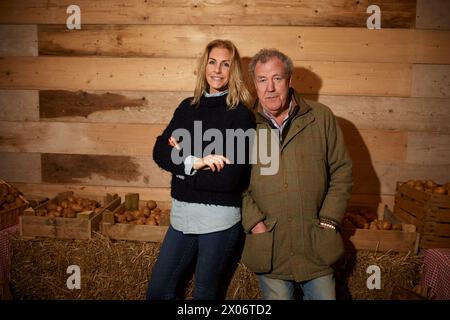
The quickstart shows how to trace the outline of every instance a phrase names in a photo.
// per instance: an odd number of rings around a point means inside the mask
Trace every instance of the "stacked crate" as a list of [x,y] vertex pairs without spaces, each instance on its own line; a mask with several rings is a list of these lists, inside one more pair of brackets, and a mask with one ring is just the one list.
[[396,192],[394,210],[394,214],[402,220],[415,225],[418,231],[421,235],[421,239],[419,245],[420,248],[450,248],[450,196],[448,193],[440,194],[422,190],[418,188],[412,183],[404,183],[398,182]]

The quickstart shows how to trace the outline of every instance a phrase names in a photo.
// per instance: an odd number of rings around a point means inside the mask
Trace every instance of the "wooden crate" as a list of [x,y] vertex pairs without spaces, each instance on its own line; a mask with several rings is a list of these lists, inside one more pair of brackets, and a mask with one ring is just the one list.
[[21,206],[0,211],[0,230],[2,230],[13,226],[19,223],[19,218],[20,216],[28,206],[28,204],[23,204]]
[[90,239],[93,231],[98,231],[100,222],[104,211],[111,208],[115,205],[120,204],[120,197],[108,195],[104,197],[92,196],[82,196],[97,201],[101,204],[101,209],[97,214],[92,211],[78,212],[76,218],[69,218],[59,217],[53,218],[36,216],[35,211],[46,206],[50,202],[57,203],[62,200],[66,199],[70,196],[75,196],[73,191],[60,193],[55,197],[35,208],[28,208],[20,218],[20,234],[24,237],[45,237],[63,239]]
[[352,229],[343,229],[342,236],[347,247],[358,250],[380,251],[407,252],[412,252],[416,255],[418,251],[419,235],[414,225],[402,222],[395,217],[385,204],[381,204],[376,208],[369,208],[367,209],[377,210],[378,219],[388,221],[392,223],[402,223],[402,231],[392,230],[374,230],[354,228]]
[[[17,195],[23,200],[24,204],[11,208],[3,210],[0,211],[0,230],[2,230],[13,226],[19,223],[19,217],[29,205],[29,203],[27,199],[21,195]],[[8,188],[12,186],[7,182],[1,179],[0,180],[0,184],[4,184],[8,186]]]
[[[146,242],[162,242],[169,226],[135,225],[137,224],[119,223],[115,222],[114,217],[115,213],[125,209],[125,203],[123,203],[113,211],[105,211],[104,218],[101,223],[100,228],[102,234],[109,237],[110,239],[121,240],[141,241]],[[165,202],[157,202],[159,208],[163,210],[170,208],[170,204]],[[140,209],[144,205],[146,201],[139,201],[139,205]]]
[[430,193],[420,191],[408,186],[406,183],[398,182],[395,196],[394,213],[397,217],[416,226],[418,231],[421,235],[421,239],[419,245],[420,248],[450,248],[450,196]]

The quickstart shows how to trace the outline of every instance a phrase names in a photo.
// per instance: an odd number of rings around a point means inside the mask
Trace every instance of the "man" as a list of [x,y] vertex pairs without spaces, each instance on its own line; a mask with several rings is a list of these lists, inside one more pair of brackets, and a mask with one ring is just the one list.
[[294,67],[290,58],[275,49],[263,49],[252,58],[249,68],[253,78],[258,98],[255,105],[257,129],[257,139],[261,134],[261,130],[272,130],[278,135],[279,151],[275,156],[279,156],[279,168],[277,173],[272,175],[260,174],[264,165],[258,162],[252,166],[252,173],[250,186],[243,196],[243,224],[246,234],[246,240],[242,260],[250,269],[257,273],[263,299],[294,299],[294,283],[300,283],[305,299],[318,300],[335,300],[335,282],[331,266],[345,252],[339,230],[350,194],[352,185],[352,165],[345,146],[342,133],[336,120],[329,108],[317,102],[304,100],[291,86],[291,80]]

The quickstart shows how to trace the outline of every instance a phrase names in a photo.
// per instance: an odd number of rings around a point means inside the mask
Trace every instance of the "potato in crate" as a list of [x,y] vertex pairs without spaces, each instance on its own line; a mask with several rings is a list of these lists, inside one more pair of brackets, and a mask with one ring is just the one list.
[[27,200],[19,190],[14,186],[1,179],[0,180],[0,230],[6,229],[19,223],[19,217],[28,206],[29,204]]
[[107,236],[111,239],[120,240],[128,240],[154,242],[161,242],[164,238],[170,223],[170,213],[169,204],[164,202],[157,202],[153,200],[145,201],[139,201],[139,194],[127,194],[124,202],[113,211],[104,213],[104,218],[101,223],[101,233]]
[[394,213],[397,217],[416,226],[421,236],[419,247],[424,248],[450,248],[450,183],[440,185],[431,180],[424,181],[418,180],[411,180],[405,183],[398,182],[395,196]]
[[344,217],[342,235],[344,242],[348,248],[359,250],[380,251],[407,252],[417,253],[418,247],[419,236],[414,225],[405,223],[394,217],[392,213],[384,203],[380,203],[377,207],[349,207]]
[[66,239],[90,239],[93,231],[98,231],[100,222],[102,218],[103,211],[111,208],[116,203],[120,203],[120,197],[109,195],[103,197],[93,196],[85,197],[76,195],[72,191],[59,193],[56,197],[34,208],[28,208],[20,218],[20,231],[22,236],[27,237],[35,237],[35,236]]

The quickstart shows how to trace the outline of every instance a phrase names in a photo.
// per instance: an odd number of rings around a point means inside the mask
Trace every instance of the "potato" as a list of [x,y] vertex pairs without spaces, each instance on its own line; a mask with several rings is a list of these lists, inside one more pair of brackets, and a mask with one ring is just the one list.
[[80,204],[76,203],[72,203],[70,206],[71,209],[76,212],[81,212],[83,211],[83,207]]
[[60,204],[61,207],[63,207],[63,209],[68,208],[69,204],[69,201],[67,200],[62,200]]
[[57,206],[58,205],[52,202],[51,202],[49,203],[48,203],[46,207],[48,211],[50,211],[56,209]]
[[447,193],[447,190],[445,188],[441,187],[438,187],[434,188],[434,193],[443,195]]
[[402,229],[402,224],[400,223],[396,224],[393,224],[392,226],[392,230],[394,230],[401,231]]
[[13,196],[17,197],[22,194],[21,193],[15,186],[12,186],[10,190],[10,194],[15,195]]
[[159,208],[154,208],[156,209],[151,210],[151,215],[152,213],[155,214],[159,214],[163,211]]
[[38,209],[38,211],[37,209],[35,213],[36,215],[37,216],[45,216],[47,214],[47,210],[45,209]]
[[49,210],[49,214],[51,214],[55,215],[57,213],[56,209],[54,209],[50,211]]
[[146,206],[151,210],[155,209],[156,207],[157,209],[157,203],[153,200],[149,200],[151,201],[147,201]]
[[434,188],[438,186],[433,180],[427,180],[424,185],[425,188]]
[[422,186],[422,188],[425,183],[425,181],[421,180],[416,180],[415,183],[416,186]]
[[415,186],[415,180],[410,180],[406,182],[406,185],[409,187],[414,188]]
[[6,197],[5,196],[6,202],[11,203],[15,202],[13,203],[15,203],[16,197],[14,195],[10,194],[9,193]]
[[424,191],[424,187],[421,185],[416,185],[414,189],[420,191]]
[[155,215],[154,217],[154,221],[155,220],[157,225],[160,225],[161,220],[161,216],[159,215]]
[[8,186],[4,184],[0,184],[0,196],[5,197],[6,197],[6,196],[9,192],[9,190]]
[[350,214],[348,217],[349,220],[358,228],[363,228],[366,223],[368,223],[368,221],[362,216],[355,214]]
[[371,230],[379,230],[378,224],[374,221],[370,223],[369,228]]
[[381,225],[381,229],[384,230],[390,230],[392,228],[392,224],[391,223],[387,221],[383,221]]
[[137,210],[135,211],[133,211],[132,214],[133,215],[135,219],[137,219],[144,216],[144,215],[141,211]]
[[364,208],[359,210],[359,214],[365,218],[369,223],[377,218],[377,213],[368,209],[367,209]]
[[385,221],[376,219],[374,221],[376,224],[379,230],[383,230],[383,222]]
[[140,225],[144,225],[145,224],[147,219],[144,217],[140,217],[139,219],[138,217],[136,224]]
[[142,213],[144,217],[145,215],[146,219],[150,214],[150,209],[146,206],[144,208],[143,206],[140,210]]
[[130,222],[134,220],[135,220],[135,218],[131,212],[127,211],[125,213],[126,220],[129,222]]
[[151,225],[156,226],[157,224],[153,217],[150,216],[149,219],[148,217],[145,224],[147,225]]
[[127,222],[125,214],[122,214],[118,216],[116,221],[119,223],[125,223]]
[[86,208],[90,207],[91,203],[88,199],[84,199],[84,197],[80,202],[81,205]]

